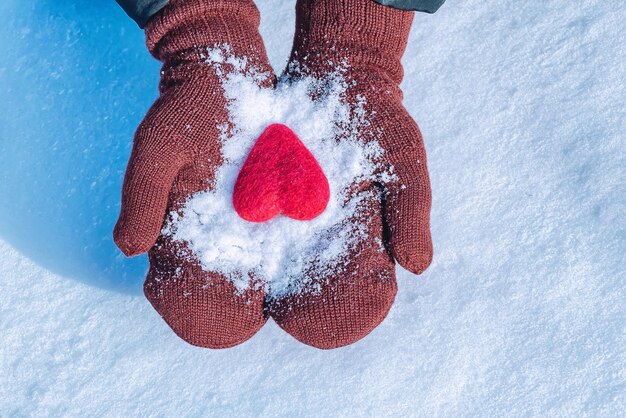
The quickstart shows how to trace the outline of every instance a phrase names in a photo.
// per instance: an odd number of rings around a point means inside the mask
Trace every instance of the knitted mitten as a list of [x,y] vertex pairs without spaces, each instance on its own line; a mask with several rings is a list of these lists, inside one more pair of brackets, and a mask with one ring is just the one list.
[[251,337],[266,321],[263,311],[265,293],[255,288],[238,295],[233,284],[220,274],[203,271],[193,257],[186,257],[185,247],[160,234],[166,214],[180,209],[191,193],[211,188],[216,168],[221,164],[219,128],[228,122],[227,105],[216,69],[206,63],[207,49],[218,46],[227,48],[235,55],[248,57],[248,64],[268,74],[264,87],[273,86],[273,76],[258,29],[260,16],[252,0],[170,0],[168,5],[148,22],[145,29],[148,47],[153,56],[163,62],[160,95],[137,130],[123,186],[121,213],[114,231],[115,242],[124,253],[130,256],[149,251],[150,267],[144,287],[145,294],[154,307],[176,333],[191,344],[214,348],[233,346]]
[[414,12],[403,11],[380,5],[370,0],[298,0],[296,7],[296,31],[290,62],[286,71],[286,78],[297,78],[305,74],[320,78],[347,63],[346,76],[350,85],[347,96],[350,104],[365,98],[365,108],[371,123],[360,131],[364,141],[378,140],[385,152],[384,157],[389,166],[393,166],[394,178],[383,185],[365,184],[359,191],[372,193],[366,209],[352,220],[366,230],[369,238],[352,250],[345,263],[334,272],[315,279],[319,284],[319,292],[300,294],[272,301],[270,307],[271,315],[282,328],[302,342],[320,348],[333,348],[349,344],[367,335],[385,318],[397,292],[394,261],[417,275],[427,268],[432,258],[432,246],[429,227],[431,193],[423,141],[417,125],[402,105],[402,93],[399,87],[403,74],[400,60],[405,49]]

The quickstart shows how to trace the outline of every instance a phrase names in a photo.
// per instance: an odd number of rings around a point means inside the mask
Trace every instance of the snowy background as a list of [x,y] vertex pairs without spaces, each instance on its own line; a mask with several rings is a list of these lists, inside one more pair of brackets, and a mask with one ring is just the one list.
[[[421,126],[427,146],[434,198],[432,229],[436,255],[432,267],[420,277],[399,271],[399,296],[387,320],[367,338],[349,347],[323,352],[298,343],[270,322],[247,344],[220,352],[191,347],[175,336],[140,294],[147,258],[125,259],[113,245],[110,232],[118,214],[120,186],[134,130],[157,93],[159,66],[145,50],[142,33],[113,1],[2,0],[0,35],[0,416],[304,416],[623,416],[626,406],[626,195],[625,34],[626,8],[617,0],[522,2],[514,0],[449,0],[436,15],[417,15],[405,60],[405,104]],[[281,71],[291,45],[294,0],[260,0],[263,33],[273,66]]]

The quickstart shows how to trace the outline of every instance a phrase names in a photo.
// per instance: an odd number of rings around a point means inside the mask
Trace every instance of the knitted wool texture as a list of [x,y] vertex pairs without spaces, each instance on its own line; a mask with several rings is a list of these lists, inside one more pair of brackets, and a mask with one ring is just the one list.
[[[329,349],[353,343],[371,332],[386,316],[393,302],[397,290],[394,260],[411,272],[418,274],[427,268],[433,258],[429,223],[431,194],[425,151],[419,128],[402,105],[402,93],[399,87],[403,74],[400,60],[405,49],[414,13],[382,6],[370,0],[298,0],[296,6],[296,30],[290,61],[285,74],[287,78],[297,78],[305,74],[321,78],[344,63],[348,66],[346,77],[353,83],[348,92],[348,102],[353,103],[361,97],[366,99],[365,108],[372,124],[361,131],[363,141],[378,139],[396,179],[385,184],[362,184],[357,193],[368,193],[372,196],[365,210],[351,221],[362,225],[369,237],[350,253],[336,272],[315,278],[320,290],[270,301],[269,308],[271,315],[281,327],[301,342],[320,348]],[[381,241],[387,250],[381,251]]]
[[256,142],[241,169],[234,187],[233,204],[236,211],[243,219],[253,222],[265,222],[280,214],[299,220],[310,220],[322,213],[327,206],[330,196],[330,190],[328,181],[316,159],[290,128],[281,124],[271,124],[263,133]]
[[145,28],[148,49],[163,65],[159,97],[152,106],[135,134],[134,143],[123,186],[121,212],[114,231],[114,239],[122,251],[129,256],[149,251],[150,268],[144,286],[145,294],[156,310],[179,336],[192,344],[212,348],[224,348],[243,342],[259,330],[266,320],[263,308],[265,293],[261,290],[253,288],[239,295],[230,281],[218,273],[203,271],[185,247],[160,234],[166,212],[179,210],[191,193],[211,188],[216,169],[221,163],[219,126],[229,121],[223,90],[215,70],[204,62],[207,48],[227,43],[235,55],[248,57],[249,64],[267,72],[264,88],[273,86],[273,76],[258,29],[260,16],[252,0],[171,0],[166,7],[150,19]]

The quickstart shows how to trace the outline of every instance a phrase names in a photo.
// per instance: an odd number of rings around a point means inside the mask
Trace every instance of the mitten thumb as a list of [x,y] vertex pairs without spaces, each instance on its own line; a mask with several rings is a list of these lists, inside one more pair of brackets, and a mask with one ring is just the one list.
[[393,257],[404,268],[415,274],[421,274],[432,262],[433,249],[430,230],[431,188],[424,153],[419,157],[410,158],[394,164],[396,174],[399,179],[388,186],[385,198],[385,215],[389,236],[389,244]]
[[176,176],[185,163],[184,156],[163,145],[177,142],[168,137],[158,141],[147,138],[151,135],[140,129],[136,136],[132,152],[123,183],[121,211],[113,233],[115,244],[128,256],[134,256],[148,251],[154,244],[160,233],[163,223],[168,202],[169,194]]

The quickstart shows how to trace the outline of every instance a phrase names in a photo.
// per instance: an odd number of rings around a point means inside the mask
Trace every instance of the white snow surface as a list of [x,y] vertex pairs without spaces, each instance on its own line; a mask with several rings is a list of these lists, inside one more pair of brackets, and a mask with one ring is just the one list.
[[[433,192],[432,230],[436,254],[432,266],[419,278],[399,269],[397,301],[386,320],[363,341],[338,350],[320,351],[298,343],[271,322],[246,344],[218,352],[189,346],[173,334],[140,293],[147,258],[126,259],[114,248],[110,232],[117,216],[122,178],[134,130],[157,93],[159,66],[144,49],[142,34],[112,0],[77,2],[3,0],[0,6],[0,239],[0,416],[622,416],[626,408],[626,203],[625,31],[626,10],[620,1],[578,1],[522,2],[511,0],[449,1],[435,15],[417,14],[405,58],[405,105],[421,126],[428,153]],[[273,66],[280,72],[288,56],[293,28],[293,2],[261,0],[262,30]]]

